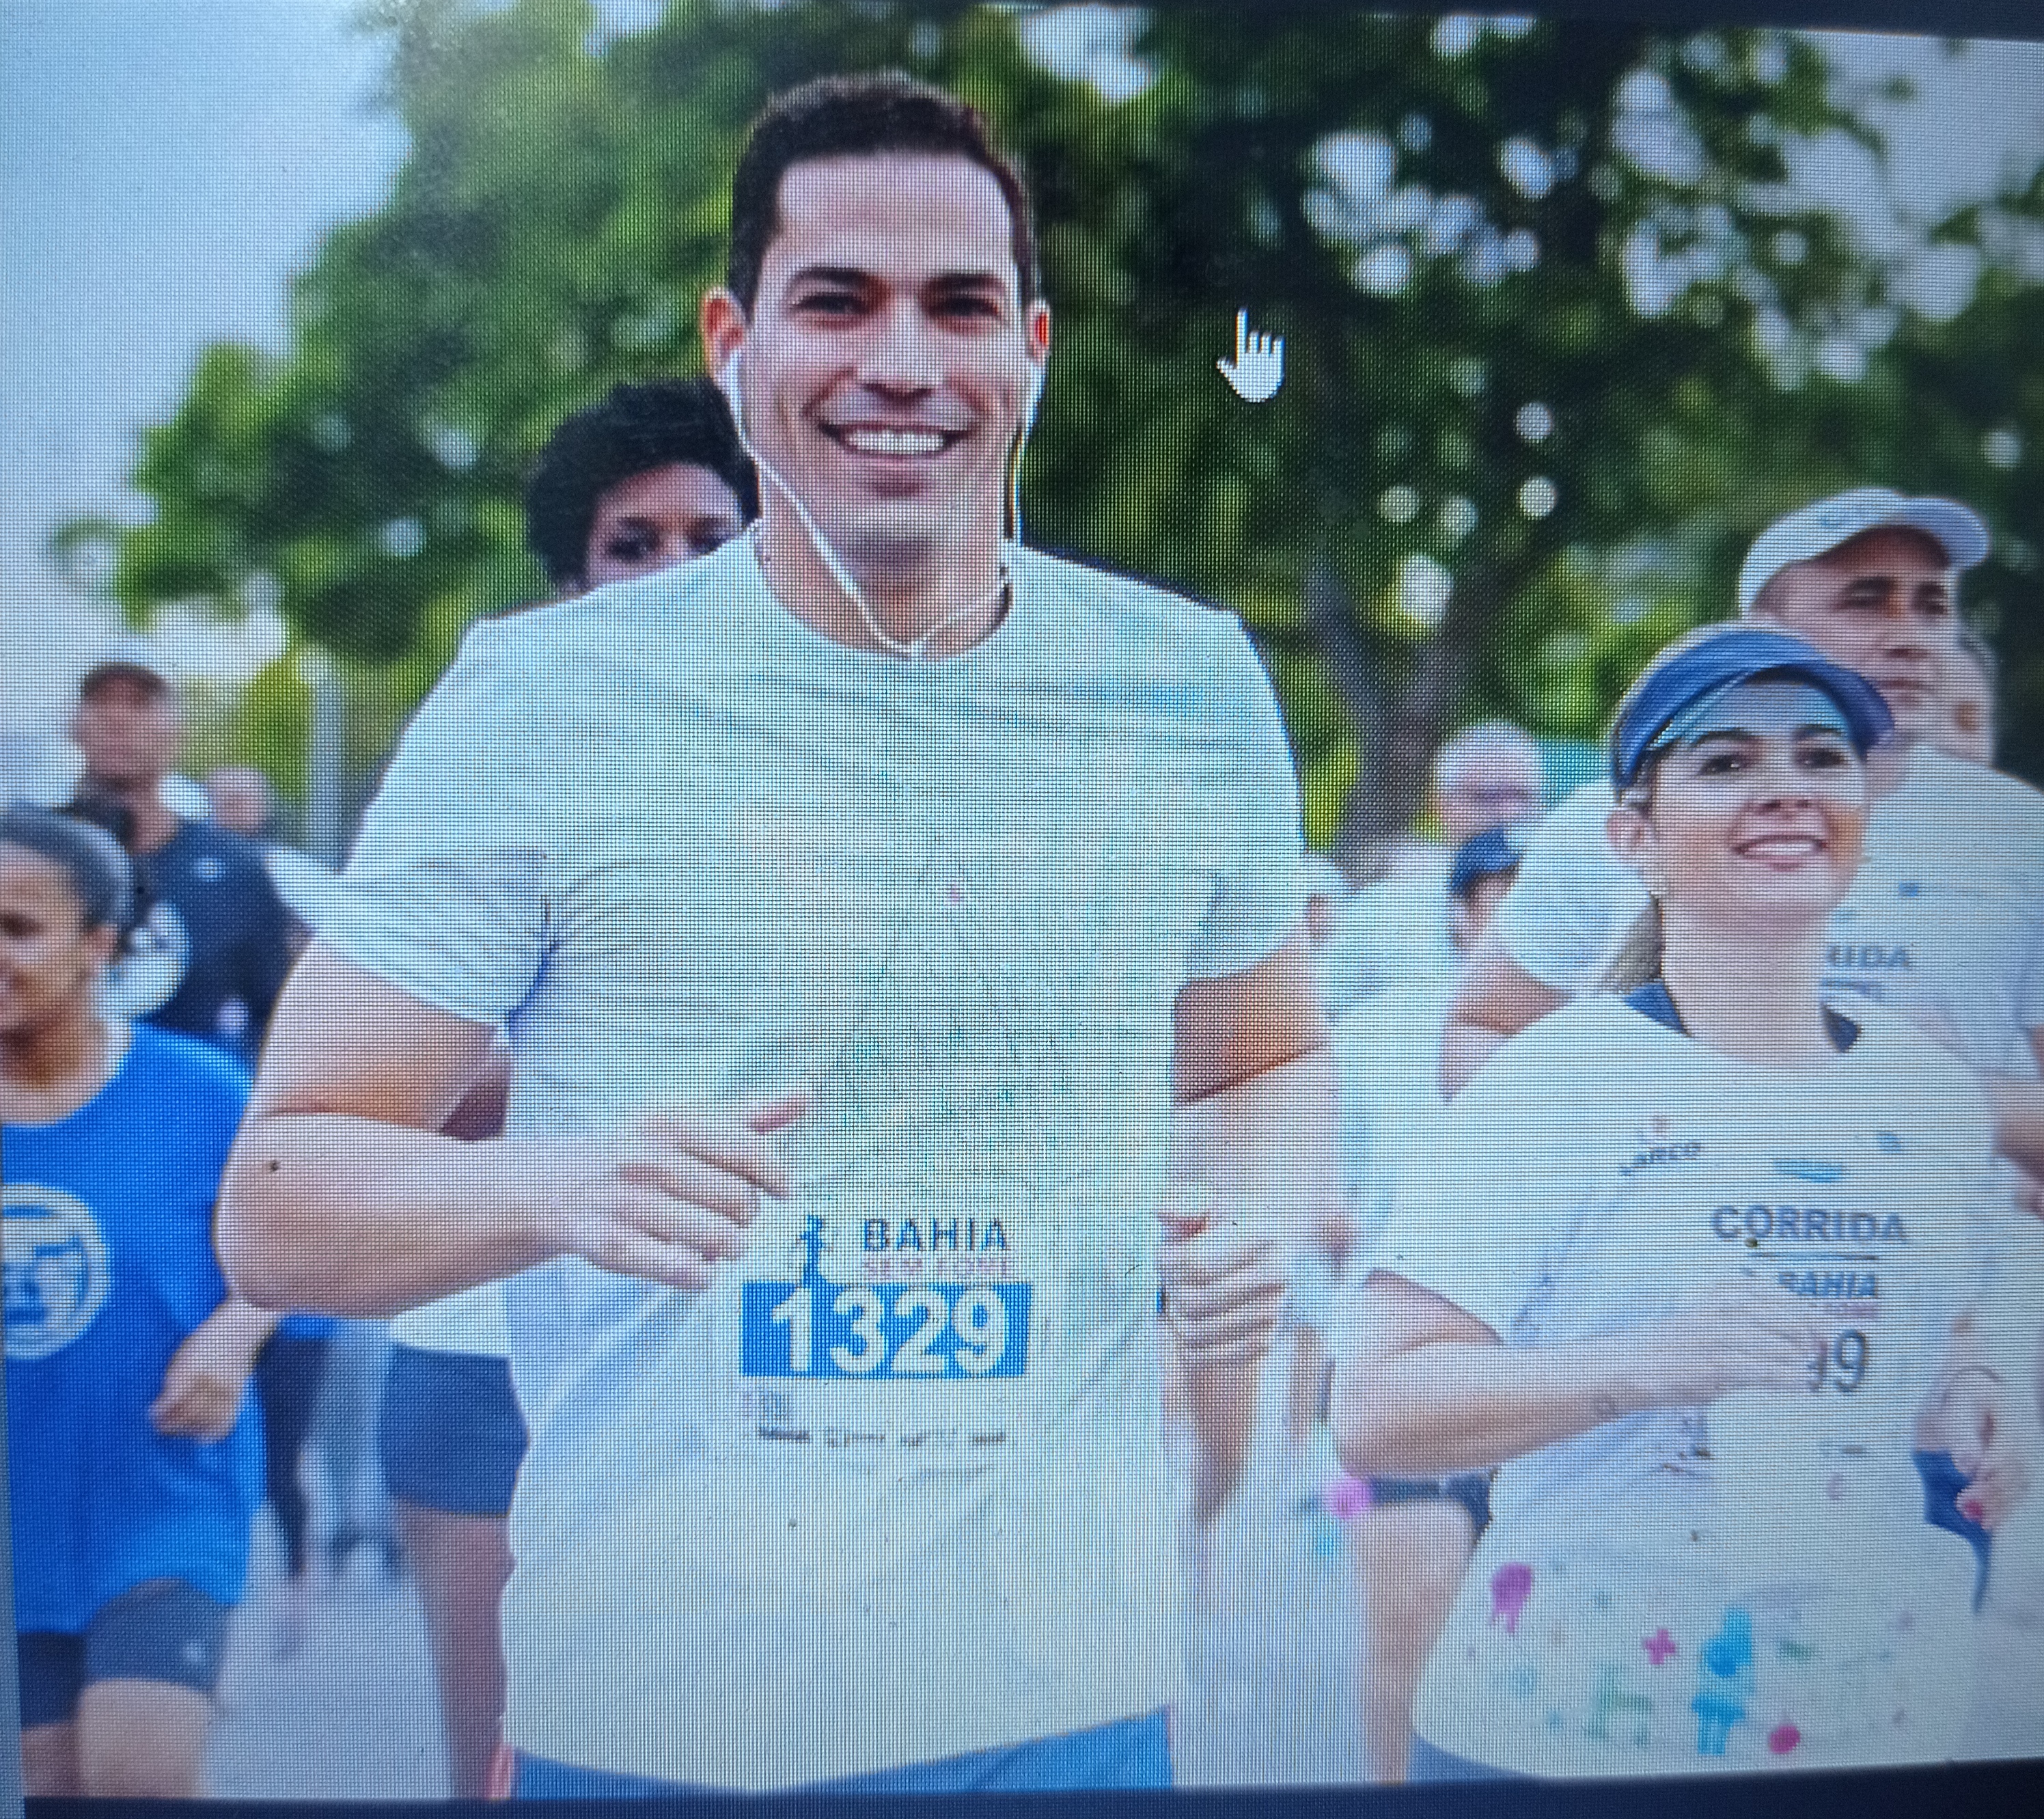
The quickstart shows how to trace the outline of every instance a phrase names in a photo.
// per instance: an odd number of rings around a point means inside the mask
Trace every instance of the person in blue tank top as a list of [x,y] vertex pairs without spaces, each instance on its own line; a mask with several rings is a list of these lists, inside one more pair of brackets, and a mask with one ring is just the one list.
[[276,1319],[229,1294],[213,1248],[213,1216],[221,1171],[247,1098],[248,1079],[232,1059],[192,1039],[117,1021],[101,1008],[103,979],[132,923],[133,875],[120,848],[99,829],[44,810],[13,806],[0,813],[0,1117],[5,1142],[5,1315],[8,1443],[25,1786],[29,1794],[194,1797],[230,1615],[244,1587],[251,1520],[262,1494],[262,1439],[244,1393],[253,1359]]

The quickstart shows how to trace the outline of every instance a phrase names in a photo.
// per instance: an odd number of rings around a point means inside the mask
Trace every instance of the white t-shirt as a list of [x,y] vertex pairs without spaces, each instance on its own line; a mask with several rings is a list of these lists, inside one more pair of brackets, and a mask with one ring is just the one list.
[[305,853],[286,845],[274,843],[262,848],[264,866],[278,894],[290,913],[309,929],[318,929],[336,886],[336,875]]
[[1447,888],[1447,861],[1443,858],[1411,875],[1393,878],[1361,890],[1343,906],[1320,969],[1323,1001],[1331,1014],[1339,1016],[1393,986],[1448,978],[1458,972],[1462,958],[1453,944],[1450,927],[1452,900]]
[[784,1141],[798,1188],[753,1227],[747,1257],[697,1296],[558,1259],[508,1283],[513,1375],[532,1438],[510,1520],[516,1568],[504,1602],[510,1740],[542,1758],[687,1782],[769,1790],[1006,1744],[1139,1714],[1174,1698],[1181,1661],[1173,1495],[1162,1442],[1155,1341],[1156,1217],[1169,1152],[1173,1002],[1189,978],[1243,971],[1271,953],[1303,916],[1297,788],[1275,699],[1237,623],[1138,584],[1018,550],[1009,620],[972,652],[927,665],[859,653],[822,638],[780,607],[743,539],[686,567],[476,629],[409,733],[366,825],[326,937],[342,953],[428,1002],[510,1033],[509,1135],[613,1130],[662,1102],[721,1103],[809,1084],[817,1107]]
[[1357,1222],[1355,1254],[1366,1267],[1391,1210],[1393,1191],[1406,1155],[1429,1141],[1444,1102],[1439,1089],[1439,1059],[1443,1033],[1459,975],[1391,989],[1355,1007],[1334,1025],[1333,1053],[1338,1085],[1339,1156],[1344,1189]]
[[1777,1280],[1849,1320],[1818,1389],[1628,1415],[1501,1466],[1487,1529],[1423,1678],[1415,1730],[1437,1747],[1498,1767],[1554,1776],[1648,1775],[1939,1760],[1961,1742],[1971,1672],[1971,1555],[1964,1543],[1923,1521],[1923,1494],[1911,1458],[1911,1418],[1942,1356],[1951,1321],[1981,1293],[1975,1213],[1991,1158],[1992,1123],[1969,1073],[1899,1017],[1867,1009],[1858,1042],[1827,1063],[1788,1072],[1725,1058],[1604,994],[1570,1005],[1504,1047],[1447,1113],[1441,1143],[1410,1171],[1377,1263],[1476,1315],[1512,1348],[1550,1348],[1663,1319],[1715,1277],[1742,1274]]
[[[2038,1073],[2028,1033],[2044,1027],[2044,798],[2021,782],[1920,746],[1911,752],[1899,789],[1874,801],[1860,875],[1832,922],[1826,984],[1842,1005],[1851,996],[1912,1011],[1929,1009],[1950,1026],[1969,1064],[2034,1078]],[[1636,876],[1609,848],[1604,827],[1613,803],[1608,782],[1592,783],[1574,791],[1535,831],[1517,878],[1494,923],[1509,954],[1530,975],[1557,990],[1584,991],[1647,902]]]
[[415,1350],[504,1358],[509,1355],[509,1337],[502,1284],[490,1283],[398,1313],[389,1323],[390,1340]]

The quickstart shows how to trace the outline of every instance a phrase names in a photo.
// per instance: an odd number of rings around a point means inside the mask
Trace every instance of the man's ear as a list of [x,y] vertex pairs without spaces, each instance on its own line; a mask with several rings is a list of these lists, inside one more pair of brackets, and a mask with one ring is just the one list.
[[733,293],[720,286],[705,293],[699,307],[698,323],[708,373],[713,381],[720,383],[732,356],[743,344],[747,331],[747,313]]
[[1051,346],[1051,317],[1048,303],[1040,299],[1028,306],[1024,320],[1024,341],[1029,357],[1040,367],[1047,362]]

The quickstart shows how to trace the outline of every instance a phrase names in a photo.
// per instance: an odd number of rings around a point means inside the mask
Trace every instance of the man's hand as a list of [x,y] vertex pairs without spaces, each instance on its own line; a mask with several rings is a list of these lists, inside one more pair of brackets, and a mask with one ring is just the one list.
[[1243,1223],[1219,1221],[1208,1200],[1182,1200],[1159,1214],[1166,1235],[1158,1255],[1165,1297],[1165,1313],[1188,1371],[1254,1363],[1268,1353],[1281,1317],[1288,1284],[1282,1244],[1276,1236],[1253,1231]]
[[575,1140],[560,1147],[563,1174],[551,1193],[559,1248],[613,1273],[649,1279],[696,1293],[709,1287],[716,1264],[741,1256],[763,1194],[784,1200],[792,1190],[789,1172],[769,1140],[807,1113],[811,1097],[801,1090],[724,1109],[663,1111],[646,1116],[621,1138]]
[[274,1317],[257,1314],[244,1303],[229,1299],[181,1344],[166,1371],[158,1396],[148,1411],[151,1422],[161,1433],[210,1443],[221,1440],[233,1429],[257,1352],[274,1325]]

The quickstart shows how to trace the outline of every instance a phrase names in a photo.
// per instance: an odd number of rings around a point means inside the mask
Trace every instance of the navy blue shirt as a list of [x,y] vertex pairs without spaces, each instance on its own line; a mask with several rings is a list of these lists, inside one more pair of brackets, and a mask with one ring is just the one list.
[[261,1433],[248,1398],[230,1435],[216,1444],[159,1433],[148,1417],[177,1348],[227,1298],[213,1247],[213,1217],[221,1174],[247,1099],[248,1078],[230,1058],[192,1040],[139,1026],[113,1079],[86,1106],[53,1125],[5,1126],[5,1294],[6,1413],[17,1629],[78,1633],[108,1601],[152,1579],[175,1576],[226,1605],[238,1602],[244,1582],[251,1521],[262,1495]]
[[148,922],[112,976],[113,1002],[125,1014],[216,1044],[252,1066],[291,963],[289,913],[276,892],[257,845],[212,825],[182,821],[169,842],[136,860],[154,903]]

